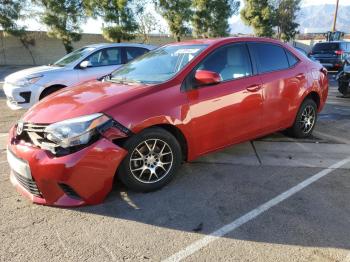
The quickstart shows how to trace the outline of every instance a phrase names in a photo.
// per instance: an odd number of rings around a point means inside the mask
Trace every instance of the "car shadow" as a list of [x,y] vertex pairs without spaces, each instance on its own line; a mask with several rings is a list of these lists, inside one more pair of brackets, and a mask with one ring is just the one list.
[[[158,229],[163,228],[177,230],[184,232],[194,232],[206,235],[229,223],[299,183],[320,170],[312,168],[299,168],[293,169],[282,167],[249,166],[208,163],[188,163],[183,165],[176,177],[169,185],[158,191],[149,193],[136,193],[127,191],[119,182],[103,204],[92,206],[81,207],[73,210],[78,212],[91,213],[102,217],[106,216],[154,226]],[[259,242],[312,247],[328,247],[350,249],[350,244],[347,240],[350,233],[350,211],[348,190],[350,184],[343,171],[329,179],[325,178],[261,215],[232,233],[225,237]]]

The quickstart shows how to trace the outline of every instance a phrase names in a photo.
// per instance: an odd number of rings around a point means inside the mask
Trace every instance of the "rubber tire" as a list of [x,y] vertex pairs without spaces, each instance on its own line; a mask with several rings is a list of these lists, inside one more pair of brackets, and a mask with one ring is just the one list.
[[348,96],[350,93],[350,91],[349,82],[342,81],[338,81],[338,91],[344,96]]
[[[317,121],[317,114],[318,110],[317,109],[317,105],[315,101],[309,98],[308,98],[304,100],[299,109],[295,120],[293,126],[287,130],[287,134],[293,137],[298,138],[305,138],[309,137],[312,133],[314,128],[315,128]],[[302,113],[307,105],[311,105],[314,109],[316,113],[316,117],[314,125],[312,129],[306,134],[303,132],[302,131],[299,126],[299,122],[301,118]]]
[[49,95],[50,95],[55,92],[59,91],[61,89],[65,87],[63,86],[52,86],[48,87],[45,89],[43,91],[40,95],[39,100],[41,100]]
[[[117,173],[118,177],[123,184],[129,189],[133,191],[140,192],[149,192],[157,190],[163,187],[171,181],[175,175],[177,170],[182,162],[182,155],[181,148],[178,141],[172,134],[165,130],[161,128],[149,128],[136,135],[133,136],[124,143],[123,147],[128,150],[128,154],[123,160],[119,168]],[[150,184],[146,184],[141,182],[134,178],[130,170],[129,163],[131,155],[133,151],[142,141],[156,138],[161,139],[167,143],[171,148],[173,152],[173,164],[168,174],[161,180],[157,182]]]

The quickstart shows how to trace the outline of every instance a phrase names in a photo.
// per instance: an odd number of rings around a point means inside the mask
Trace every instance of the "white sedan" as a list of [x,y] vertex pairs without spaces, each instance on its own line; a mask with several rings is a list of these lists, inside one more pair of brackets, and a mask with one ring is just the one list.
[[40,100],[50,94],[62,88],[74,86],[87,81],[99,78],[110,73],[129,61],[155,48],[155,46],[142,44],[126,43],[121,43],[117,44],[96,44],[83,47],[68,54],[53,64],[46,66],[40,66],[27,69],[16,72],[6,77],[3,88],[7,99],[7,104],[12,110],[21,109],[27,109]]

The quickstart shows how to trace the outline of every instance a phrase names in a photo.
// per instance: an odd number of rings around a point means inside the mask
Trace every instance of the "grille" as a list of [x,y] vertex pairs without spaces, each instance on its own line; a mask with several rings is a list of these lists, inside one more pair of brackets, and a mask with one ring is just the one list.
[[48,125],[44,124],[38,125],[40,124],[24,123],[23,126],[23,131],[32,132],[36,132],[43,133],[45,129]]
[[59,185],[61,188],[65,193],[65,194],[74,199],[78,199],[80,200],[81,198],[71,187],[65,184],[61,183],[59,183]]
[[38,197],[42,197],[42,196],[34,180],[26,178],[18,174],[17,172],[13,171],[15,177],[21,186],[22,186],[29,192],[34,195]]
[[22,140],[42,149],[49,150],[53,148],[57,147],[57,145],[50,141],[46,139],[45,134],[45,129],[48,125],[44,124],[40,124],[24,123],[22,132],[18,135],[17,136],[18,139]]

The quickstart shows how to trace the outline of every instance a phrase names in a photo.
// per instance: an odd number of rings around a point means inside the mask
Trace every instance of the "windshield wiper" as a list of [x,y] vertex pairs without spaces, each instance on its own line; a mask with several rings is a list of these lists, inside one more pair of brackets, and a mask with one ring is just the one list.
[[122,79],[110,78],[107,80],[106,78],[106,81],[113,82],[113,83],[128,84],[142,84],[143,82],[138,80],[126,79]]
[[105,75],[99,78],[96,79],[99,81],[109,81],[111,79],[112,73]]

